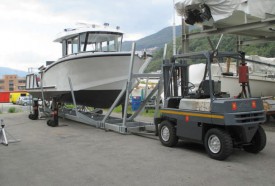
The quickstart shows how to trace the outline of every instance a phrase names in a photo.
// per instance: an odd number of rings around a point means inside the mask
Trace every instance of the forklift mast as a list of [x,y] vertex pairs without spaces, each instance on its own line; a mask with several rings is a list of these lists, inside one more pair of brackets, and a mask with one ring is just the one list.
[[[223,58],[228,57],[238,59],[243,59],[244,53],[230,53],[228,52],[218,53],[218,51],[209,52],[210,51],[199,52],[184,54],[175,55],[169,60],[164,60],[162,65],[164,85],[164,99],[171,98],[183,97],[188,98],[194,98],[198,99],[203,98],[210,98],[212,102],[217,97],[221,97],[221,82],[216,82],[212,80],[211,69],[211,65],[214,61],[214,59]],[[202,62],[206,63],[203,77],[199,86],[195,93],[190,94],[189,90],[191,85],[195,86],[191,83],[189,79],[189,67],[190,65],[198,62]]]
[[181,95],[184,96],[188,95],[188,89],[184,88],[188,86],[189,79],[189,75],[188,68],[189,66],[186,61],[182,60],[179,60],[177,64],[176,61],[174,57],[172,57],[171,62],[168,60],[164,60],[163,63],[163,69],[164,89],[164,97],[165,99],[169,97],[177,97]]

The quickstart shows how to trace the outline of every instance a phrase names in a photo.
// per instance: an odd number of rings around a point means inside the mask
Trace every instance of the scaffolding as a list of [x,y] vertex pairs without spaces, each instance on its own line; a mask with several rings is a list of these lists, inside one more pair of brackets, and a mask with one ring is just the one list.
[[[231,34],[236,35],[238,40],[237,43],[237,51],[240,51],[241,47],[242,46],[275,41],[275,16],[270,17],[264,20],[246,23],[244,23],[240,25],[226,25],[222,27],[214,27],[216,26],[210,27],[204,26],[201,31],[197,32],[190,33],[189,28],[185,22],[183,18],[182,21],[182,31],[183,29],[182,38],[182,45],[183,51],[184,53],[188,52],[189,42],[190,40],[200,38],[207,37],[210,42],[210,36],[215,35],[221,35],[221,39],[223,34]],[[254,38],[252,39],[246,40],[240,37],[243,36],[249,36]],[[213,50],[213,43],[209,42],[211,47]]]

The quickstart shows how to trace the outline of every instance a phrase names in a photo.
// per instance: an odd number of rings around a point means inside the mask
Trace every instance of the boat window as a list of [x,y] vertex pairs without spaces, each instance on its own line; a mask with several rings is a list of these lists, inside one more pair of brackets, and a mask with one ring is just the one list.
[[73,54],[72,53],[72,39],[68,39],[67,42],[67,55]]
[[99,52],[106,51],[120,51],[121,49],[122,35],[107,33],[89,33],[89,35],[88,37],[86,51],[101,51]]
[[109,51],[117,51],[117,49],[115,45],[115,41],[113,40],[109,42]]
[[86,33],[82,33],[81,35],[80,33],[80,52],[82,52],[86,51],[85,44],[86,36],[87,34]]
[[79,37],[76,37],[72,39],[72,53],[78,53],[78,47],[79,41]]
[[121,51],[122,38],[122,34],[118,33],[98,32],[86,32],[80,34],[76,37],[65,39],[62,42],[62,56],[64,56],[73,54],[81,52],[91,52],[89,51],[96,52],[114,52]]
[[88,42],[87,45],[86,51],[96,51],[96,43]]
[[97,45],[97,34],[92,34],[90,33],[88,37],[87,44],[86,52],[87,51],[98,51],[98,48],[96,47]]

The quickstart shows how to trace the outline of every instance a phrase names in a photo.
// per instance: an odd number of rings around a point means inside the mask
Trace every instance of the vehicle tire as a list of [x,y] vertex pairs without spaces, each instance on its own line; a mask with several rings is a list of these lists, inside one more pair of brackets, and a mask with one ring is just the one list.
[[58,125],[56,121],[55,123],[55,121],[51,119],[47,121],[47,125],[53,127],[57,127]]
[[258,129],[253,138],[252,139],[251,144],[246,146],[243,146],[244,150],[251,153],[257,153],[264,149],[264,148],[266,145],[266,135],[264,129],[259,125]]
[[266,113],[266,118],[265,123],[271,122],[270,121],[270,115],[267,115]]
[[205,136],[204,139],[204,145],[208,155],[210,156],[208,157],[218,160],[223,160],[227,158],[232,152],[233,150],[233,146],[232,139],[228,132],[224,130],[216,128],[212,128],[207,131]]
[[176,129],[174,125],[170,122],[165,120],[160,123],[159,132],[159,138],[161,142],[164,146],[172,147],[176,145],[178,141],[178,137],[176,135]]
[[29,119],[33,120],[37,120],[39,118],[33,114],[29,114]]
[[50,121],[51,123],[51,120],[47,120],[47,125],[50,126],[51,126]]
[[23,106],[27,106],[27,103],[23,103]]

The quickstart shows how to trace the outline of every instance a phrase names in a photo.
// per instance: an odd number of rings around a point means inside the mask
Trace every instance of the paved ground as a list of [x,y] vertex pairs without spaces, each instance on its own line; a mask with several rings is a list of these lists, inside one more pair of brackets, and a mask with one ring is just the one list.
[[232,155],[225,161],[218,161],[208,158],[202,146],[196,144],[185,142],[181,142],[174,148],[170,148],[162,146],[159,141],[133,135],[123,135],[113,132],[109,132],[89,126],[66,120],[60,120],[60,124],[65,124],[68,126],[53,128],[47,126],[45,120],[32,121],[27,118],[27,112],[12,114],[1,114],[0,118],[3,118],[6,125],[6,130],[15,137],[22,140],[18,143],[10,143],[8,147],[0,145],[0,186],[42,186],[46,185],[55,186],[72,186],[93,185],[97,186],[112,185],[122,186],[137,185],[163,186],[194,185],[250,185],[275,185],[275,164],[274,160],[275,154],[275,122],[264,126],[267,134],[267,146],[262,152],[256,155],[247,153],[243,151],[236,149]]

